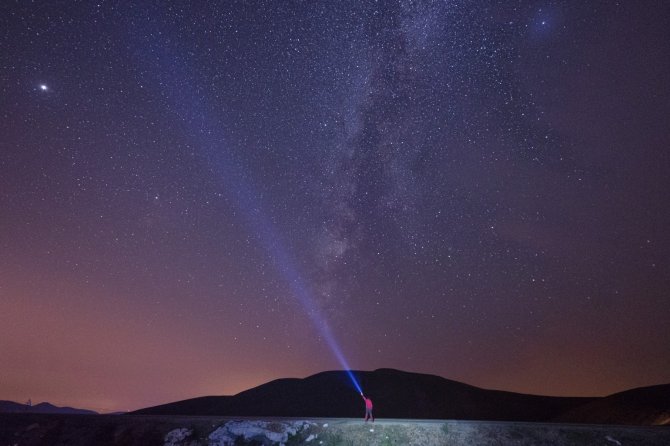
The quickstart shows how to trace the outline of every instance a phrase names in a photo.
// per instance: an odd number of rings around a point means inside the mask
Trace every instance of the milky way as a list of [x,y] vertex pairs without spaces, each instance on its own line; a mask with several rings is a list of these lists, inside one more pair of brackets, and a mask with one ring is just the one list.
[[231,2],[187,7],[179,3],[11,3],[2,7],[0,133],[0,373],[0,399],[48,401],[106,411],[135,408],[199,395],[231,394],[279,377],[298,377],[340,367],[318,325],[328,326],[354,370],[387,367],[434,374],[484,387],[543,394],[597,395],[669,381],[670,208],[667,201],[670,136],[670,12],[664,2],[548,1],[505,2]]

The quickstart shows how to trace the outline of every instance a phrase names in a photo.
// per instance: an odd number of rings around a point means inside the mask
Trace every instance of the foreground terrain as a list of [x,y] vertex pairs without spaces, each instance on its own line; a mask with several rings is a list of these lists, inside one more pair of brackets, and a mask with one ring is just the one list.
[[624,446],[628,445],[665,446],[670,445],[670,427],[643,427],[506,422],[418,420],[386,419],[367,424],[357,419],[227,419],[219,417],[157,416],[123,415],[57,415],[35,414],[0,414],[0,446],[70,445],[125,446],[142,445],[183,446],[274,445],[509,445],[525,446],[538,445],[566,446],[595,445]]

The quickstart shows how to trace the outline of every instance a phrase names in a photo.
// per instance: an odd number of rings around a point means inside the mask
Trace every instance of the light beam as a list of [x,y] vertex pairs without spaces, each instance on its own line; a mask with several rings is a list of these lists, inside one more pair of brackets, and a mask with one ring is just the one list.
[[197,71],[188,69],[187,61],[180,60],[178,54],[184,54],[167,46],[164,40],[158,41],[152,38],[163,34],[150,32],[143,34],[152,41],[145,42],[149,49],[149,54],[157,64],[147,66],[153,73],[157,80],[154,84],[163,86],[159,94],[169,99],[178,125],[184,125],[202,151],[203,155],[219,174],[219,179],[223,184],[223,188],[236,203],[253,232],[257,235],[262,245],[275,260],[280,274],[289,285],[293,295],[300,304],[314,327],[320,334],[358,392],[363,392],[325,318],[313,298],[306,283],[281,240],[276,228],[261,210],[261,204],[255,189],[245,173],[245,169],[224,146],[226,140],[221,129],[221,123],[213,118],[215,111],[209,111],[201,90],[193,88],[193,84],[200,84],[192,78]]

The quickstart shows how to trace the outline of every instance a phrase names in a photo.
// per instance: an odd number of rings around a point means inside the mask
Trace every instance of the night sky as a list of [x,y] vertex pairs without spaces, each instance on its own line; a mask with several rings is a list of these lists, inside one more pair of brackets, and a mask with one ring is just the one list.
[[670,6],[664,1],[336,1],[252,2],[130,2],[10,1],[0,5],[0,399],[43,401],[107,411],[134,409],[195,396],[233,394],[276,378],[299,377],[343,367],[332,347],[337,344],[351,369],[368,370],[384,367],[435,374],[482,387],[550,395],[604,395],[640,386],[670,382],[670,177]]

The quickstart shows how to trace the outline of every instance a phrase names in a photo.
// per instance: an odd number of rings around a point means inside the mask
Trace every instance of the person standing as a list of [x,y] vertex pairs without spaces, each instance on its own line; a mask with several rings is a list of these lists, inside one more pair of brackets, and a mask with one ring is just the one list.
[[369,418],[374,424],[374,417],[372,413],[373,408],[373,404],[371,399],[367,397],[366,398],[362,392],[360,393],[365,403],[365,416],[364,421],[367,422]]

